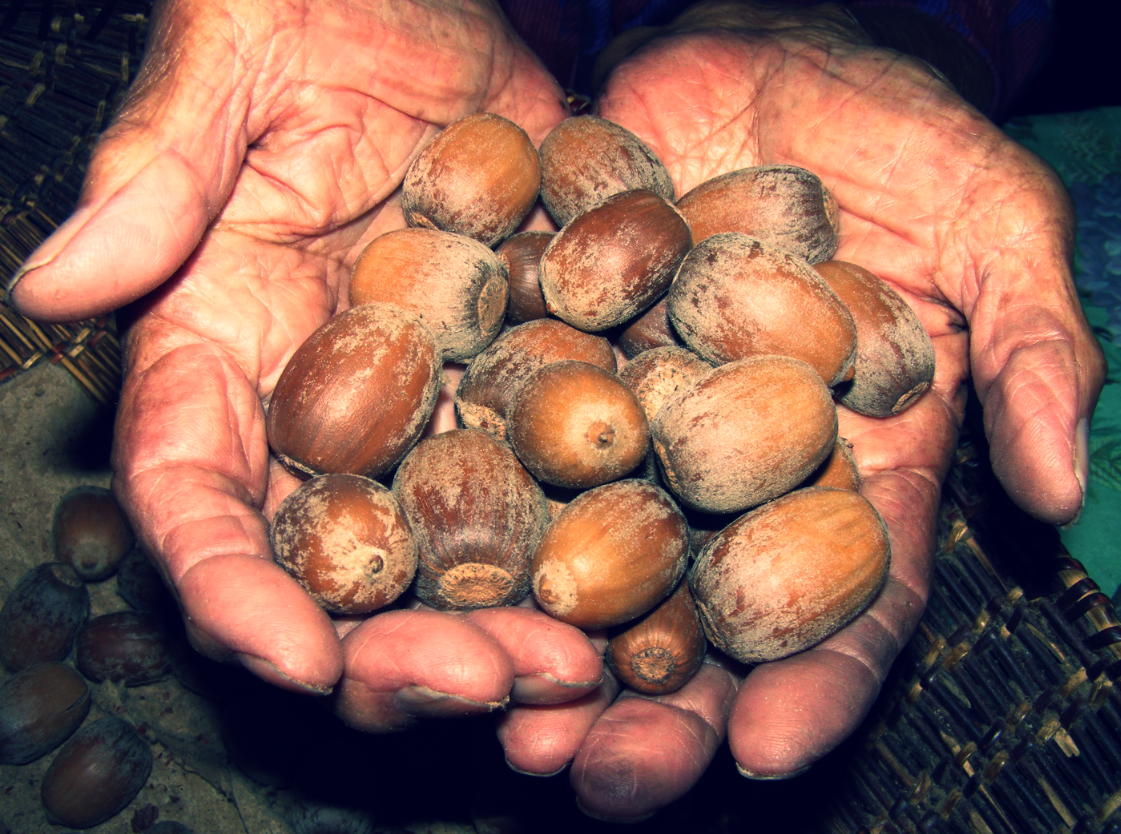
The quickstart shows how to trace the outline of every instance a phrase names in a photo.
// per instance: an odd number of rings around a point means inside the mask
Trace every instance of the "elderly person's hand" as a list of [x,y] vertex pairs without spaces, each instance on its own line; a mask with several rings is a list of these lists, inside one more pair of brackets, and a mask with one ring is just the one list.
[[266,519],[297,482],[269,458],[263,409],[287,360],[309,334],[344,306],[348,274],[362,247],[381,232],[405,226],[396,191],[416,151],[447,123],[484,109],[506,115],[538,141],[568,113],[562,91],[510,29],[494,3],[438,3],[372,0],[362,3],[168,0],[154,18],[146,58],[123,110],[97,146],[77,212],[28,260],[11,296],[21,313],[43,320],[75,320],[127,304],[126,368],[114,449],[114,490],[179,599],[193,645],[212,658],[233,659],[278,685],[323,694],[343,681],[339,710],[349,722],[373,730],[400,728],[418,716],[484,713],[512,700],[546,704],[591,690],[600,682],[600,658],[586,636],[525,607],[469,615],[403,610],[373,617],[341,644],[335,624],[271,558]]
[[[785,10],[742,2],[697,5],[669,28],[626,36],[621,51],[633,50],[609,75],[596,112],[632,130],[658,153],[674,177],[678,196],[717,174],[758,164],[789,163],[816,172],[835,196],[842,214],[838,258],[864,266],[891,284],[912,306],[932,336],[938,362],[934,385],[911,409],[891,419],[871,419],[841,408],[839,433],[853,442],[864,490],[890,526],[893,561],[888,583],[874,604],[848,627],[808,652],[753,668],[743,681],[713,665],[676,695],[660,699],[625,697],[605,711],[582,744],[570,776],[585,810],[609,818],[635,818],[682,794],[703,772],[726,731],[733,755],[746,777],[781,778],[804,770],[851,733],[870,707],[891,664],[910,636],[927,602],[940,489],[962,421],[969,377],[980,395],[995,468],[1007,490],[1026,510],[1049,522],[1067,523],[1078,515],[1085,488],[1087,425],[1103,380],[1104,362],[1076,298],[1071,275],[1073,221],[1065,190],[1050,170],[973,109],[923,63],[873,46],[840,6]],[[538,731],[536,710],[513,710],[505,720],[523,734]],[[550,709],[548,731],[565,732],[555,716],[565,706]]]

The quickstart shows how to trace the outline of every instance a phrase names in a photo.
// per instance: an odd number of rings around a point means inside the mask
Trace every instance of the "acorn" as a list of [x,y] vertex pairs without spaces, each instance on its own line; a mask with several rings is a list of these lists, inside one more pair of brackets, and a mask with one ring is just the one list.
[[456,389],[455,408],[458,425],[463,428],[483,428],[502,440],[506,440],[506,414],[515,393],[535,371],[554,361],[577,360],[593,364],[611,372],[617,369],[616,356],[609,341],[604,337],[586,333],[555,319],[537,319],[514,327],[499,336],[492,344],[469,363]]
[[9,594],[0,612],[0,661],[9,671],[17,672],[36,663],[63,660],[70,652],[77,632],[88,616],[90,608],[89,592],[72,566],[61,563],[44,563],[24,574]]
[[615,194],[633,190],[647,190],[672,202],[676,194],[667,168],[649,146],[628,130],[608,120],[593,115],[586,115],[562,120],[544,139],[540,148],[542,171],[541,199],[558,226],[564,226],[577,216],[596,207]]
[[855,491],[860,491],[862,480],[855,458],[852,443],[843,437],[838,437],[832,451],[821,465],[803,482],[800,486],[826,486]]
[[694,247],[683,262],[668,295],[668,312],[676,332],[694,351],[714,364],[765,354],[778,354],[802,360],[814,367],[830,387],[840,383],[851,370],[857,352],[857,329],[846,306],[804,259],[737,232],[711,236]]
[[123,558],[133,548],[134,538],[132,529],[109,489],[90,485],[76,487],[63,495],[56,507],[52,525],[52,543],[56,560],[71,566],[85,582],[94,582],[106,579],[114,573]]
[[623,684],[643,694],[658,695],[674,692],[688,682],[703,663],[707,643],[687,582],[682,581],[674,592],[646,615],[622,627],[610,637],[605,659],[612,671]]
[[630,387],[638,399],[650,423],[667,398],[694,384],[713,370],[713,366],[693,352],[683,347],[668,346],[645,351],[626,363],[619,371],[619,378]]
[[746,664],[776,660],[815,645],[847,624],[871,603],[885,583],[890,562],[890,544],[886,525],[874,507],[856,492],[825,487],[812,487],[792,492],[746,514],[715,536],[699,553],[690,574],[690,583],[707,638],[718,648]]
[[417,441],[435,408],[442,370],[434,336],[415,314],[387,304],[368,304],[342,312],[321,326],[297,349],[281,373],[269,405],[267,420],[268,441],[276,457],[291,471],[302,479],[316,474],[345,473],[375,477],[393,468]]
[[64,663],[47,662],[30,666],[8,679],[0,688],[0,764],[22,765],[35,761],[60,745],[81,725],[88,713],[91,702],[89,688],[82,676]]
[[158,614],[175,610],[175,600],[146,550],[140,546],[135,546],[121,561],[116,574],[116,587],[117,595],[134,609]]
[[494,113],[479,113],[458,120],[447,126],[424,147],[409,167],[402,184],[401,199],[406,221],[410,226],[437,229],[471,237],[490,247],[513,233],[537,201],[542,171],[536,148],[526,132],[512,121]]
[[383,233],[364,248],[353,269],[349,287],[350,304],[357,306],[372,303],[388,303],[416,314],[432,333],[445,360],[466,362],[493,341],[504,321],[508,298],[508,283],[506,271],[494,252],[476,240],[447,232],[422,228],[407,228]]
[[549,520],[546,499],[540,487],[507,446],[482,429],[460,429],[430,437],[420,442],[398,467],[391,489],[408,518],[418,549],[418,567],[415,593],[422,601],[440,610],[463,610],[516,604],[529,594],[529,560]]
[[622,325],[618,333],[617,340],[618,345],[627,358],[634,358],[643,352],[661,347],[686,346],[674,329],[668,315],[668,297],[664,295],[642,313]]
[[389,489],[368,478],[344,473],[314,477],[300,485],[280,504],[270,527],[270,541],[277,561],[327,612],[344,615],[369,613],[395,601],[410,585],[417,569],[417,550],[406,515]]
[[615,374],[585,362],[566,360],[548,364],[534,373],[517,391],[507,412],[507,437],[519,459],[536,478],[547,483],[568,488],[591,488],[625,476],[641,463],[649,444],[648,422],[635,395]]
[[911,307],[891,286],[863,267],[840,261],[827,261],[814,267],[848,308],[854,320],[857,332],[857,347],[853,378],[837,392],[839,401],[851,409],[867,416],[886,417],[900,413],[914,403],[932,385],[935,368],[935,355],[930,336]]
[[839,211],[835,200],[818,176],[803,168],[790,165],[762,165],[729,172],[702,183],[680,198],[676,205],[692,226],[695,243],[719,233],[739,232],[795,254],[812,264],[830,259],[838,247]]
[[837,413],[829,391],[815,370],[800,360],[779,356],[759,356],[722,365],[688,388],[665,400],[652,425],[653,442],[665,480],[672,492],[691,507],[711,513],[725,513],[745,510],[777,497],[799,485],[826,459],[837,436]]
[[140,686],[160,680],[170,672],[171,661],[167,634],[160,620],[152,613],[133,610],[123,610],[102,615],[87,621],[77,635],[75,646],[75,664],[80,672],[91,681],[98,682],[106,680],[123,683],[127,686]]
[[549,526],[534,555],[532,565],[532,590],[539,607],[555,618],[584,629],[605,628],[633,620],[653,608],[673,590],[686,569],[688,558],[688,529],[680,510],[665,491],[647,481],[632,479],[610,483],[587,491],[573,499]]
[[517,233],[505,240],[494,252],[507,271],[509,286],[509,302],[506,315],[508,322],[519,323],[544,318],[548,315],[539,281],[541,256],[556,233],[546,231],[531,230]]
[[130,723],[116,716],[109,716],[90,723],[78,730],[61,748],[48,769],[41,784],[41,799],[51,823],[81,829],[90,828],[108,820],[128,806],[144,786],[152,770],[153,756],[150,747]]
[[540,283],[548,311],[578,329],[594,332],[602,331],[631,320],[652,304],[668,287],[692,243],[688,225],[671,203],[653,192],[639,190],[619,193],[573,219],[558,232],[541,257]]

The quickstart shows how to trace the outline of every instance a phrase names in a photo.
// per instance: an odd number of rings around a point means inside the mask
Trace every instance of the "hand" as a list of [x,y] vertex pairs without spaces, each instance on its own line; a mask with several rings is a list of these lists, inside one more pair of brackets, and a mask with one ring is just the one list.
[[43,320],[79,320],[133,302],[119,320],[127,326],[125,380],[119,408],[114,455],[114,490],[179,599],[193,644],[209,657],[238,660],[263,678],[293,689],[325,694],[343,678],[338,705],[344,719],[372,730],[398,728],[418,716],[485,712],[513,699],[544,704],[590,691],[600,680],[600,658],[585,636],[526,608],[460,616],[429,611],[398,611],[375,617],[339,641],[346,624],[332,621],[271,558],[266,520],[296,482],[269,458],[262,409],[291,353],[313,330],[346,305],[346,278],[362,246],[383,231],[405,226],[395,193],[413,156],[426,140],[452,120],[482,110],[502,113],[540,140],[568,112],[560,91],[489,2],[432,3],[370,0],[365,3],[168,0],[153,21],[145,62],[122,112],[97,147],[77,212],[27,261],[12,298],[23,314]]
[[[743,774],[756,778],[783,778],[807,768],[852,732],[871,706],[887,671],[921,617],[927,599],[940,491],[963,416],[970,373],[982,402],[996,470],[1011,495],[1027,510],[1053,523],[1069,522],[1080,511],[1086,475],[1085,431],[1105,374],[1102,357],[1077,301],[1071,278],[1072,216],[1064,190],[1053,173],[964,102],[924,65],[891,51],[874,49],[840,8],[763,10],[748,2],[697,6],[667,29],[629,38],[621,51],[634,50],[609,76],[596,112],[634,131],[658,153],[673,174],[679,196],[711,176],[766,162],[798,165],[819,174],[842,208],[839,258],[864,266],[886,280],[909,301],[932,336],[938,358],[935,385],[914,407],[893,419],[870,419],[842,409],[839,433],[852,441],[864,481],[863,491],[888,522],[894,554],[888,583],[874,604],[847,628],[808,652],[754,668],[743,680],[712,665],[676,695],[655,700],[633,696],[617,701],[596,720],[575,758],[571,778],[584,809],[616,820],[640,817],[681,794],[701,775],[725,733]],[[504,720],[522,733],[577,741],[585,725],[575,718],[571,728],[556,719],[572,705],[548,709],[549,722],[535,718],[543,709],[514,709]]]

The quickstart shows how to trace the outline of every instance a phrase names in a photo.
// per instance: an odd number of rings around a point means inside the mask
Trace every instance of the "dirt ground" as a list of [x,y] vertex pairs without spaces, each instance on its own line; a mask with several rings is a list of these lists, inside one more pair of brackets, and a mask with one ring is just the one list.
[[[89,831],[108,834],[145,831],[159,821],[178,820],[197,834],[346,834],[350,832],[477,832],[619,831],[621,826],[598,823],[578,812],[566,773],[544,779],[515,774],[506,765],[489,720],[435,722],[396,736],[366,736],[344,729],[322,701],[281,693],[238,670],[206,661],[178,640],[175,674],[157,683],[128,689],[108,683],[92,686],[94,703],[87,721],[113,713],[131,721],[151,745],[156,765],[146,785],[125,811]],[[101,407],[61,367],[42,365],[0,386],[0,601],[30,567],[53,560],[50,533],[52,516],[59,497],[78,484],[108,485],[112,410]],[[699,787],[647,822],[626,827],[628,831],[742,831],[736,820],[749,809],[756,822],[761,814],[758,800],[779,801],[789,789],[753,785],[737,775],[724,750]],[[40,785],[54,752],[25,766],[0,765],[0,834],[55,834],[69,830],[49,823],[40,800]],[[127,608],[112,578],[89,586],[93,616]]]

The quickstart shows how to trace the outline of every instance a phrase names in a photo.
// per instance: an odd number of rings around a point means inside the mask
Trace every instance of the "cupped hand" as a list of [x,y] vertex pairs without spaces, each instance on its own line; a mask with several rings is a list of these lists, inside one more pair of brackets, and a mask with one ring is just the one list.
[[570,778],[585,809],[599,816],[627,820],[645,815],[684,792],[703,773],[725,731],[743,775],[760,779],[786,778],[807,768],[850,734],[868,711],[893,660],[917,625],[927,598],[941,486],[963,418],[970,376],[982,400],[995,468],[1009,492],[1030,512],[1053,523],[1069,522],[1080,510],[1086,477],[1085,432],[1105,374],[1102,357],[1077,301],[1071,275],[1072,215],[1063,188],[1052,172],[963,101],[925,65],[888,50],[875,49],[840,7],[766,10],[742,3],[698,5],[671,27],[627,38],[598,102],[597,113],[633,131],[656,151],[674,176],[678,196],[710,177],[751,165],[781,163],[802,166],[821,176],[842,210],[838,258],[864,266],[891,284],[914,308],[933,339],[938,363],[934,385],[912,408],[891,419],[872,419],[841,409],[839,432],[853,442],[866,494],[886,520],[892,540],[892,566],[885,590],[860,618],[812,650],[755,668],[741,681],[733,672],[710,666],[674,698],[618,700],[594,722],[585,740],[553,716],[559,710],[516,710],[506,719],[526,735],[541,725],[556,742],[578,748]]
[[270,682],[319,694],[335,688],[347,668],[338,707],[346,720],[374,730],[400,727],[419,716],[487,711],[513,699],[544,704],[593,689],[600,679],[600,659],[588,639],[528,609],[467,616],[404,610],[373,618],[340,640],[341,630],[271,558],[266,519],[297,482],[269,459],[263,409],[290,354],[311,332],[346,305],[346,277],[362,246],[384,230],[405,226],[395,193],[416,151],[446,123],[480,110],[501,113],[524,127],[537,142],[568,112],[561,92],[490,2],[288,2],[168,0],[153,19],[147,55],[122,111],[96,148],[77,212],[26,262],[11,297],[22,313],[41,320],[72,321],[131,304],[124,312],[126,367],[114,448],[115,491],[179,599],[193,644],[212,658],[235,659]]

